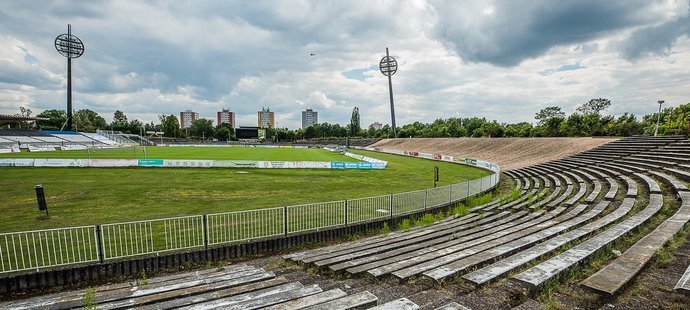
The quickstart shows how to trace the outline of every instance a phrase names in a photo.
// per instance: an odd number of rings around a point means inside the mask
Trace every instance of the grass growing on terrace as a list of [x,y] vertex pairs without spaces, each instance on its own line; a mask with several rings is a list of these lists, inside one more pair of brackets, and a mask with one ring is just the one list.
[[[284,206],[374,196],[429,188],[433,186],[433,167],[438,166],[440,170],[440,186],[462,182],[488,175],[487,171],[462,165],[362,151],[353,152],[388,161],[388,167],[384,170],[276,169],[182,168],[36,168],[0,167],[0,210],[3,220],[0,232],[18,231],[130,221]],[[46,218],[37,209],[34,187],[37,183],[44,185],[50,218]],[[188,152],[194,152],[194,148],[168,148],[173,154],[166,154],[165,158],[177,158],[192,159]],[[239,150],[264,151],[283,151],[283,149],[249,149]],[[243,157],[243,159],[258,159],[259,155]],[[350,160],[333,153],[342,161]],[[303,157],[292,160],[308,160]],[[282,156],[280,160],[291,160]]]

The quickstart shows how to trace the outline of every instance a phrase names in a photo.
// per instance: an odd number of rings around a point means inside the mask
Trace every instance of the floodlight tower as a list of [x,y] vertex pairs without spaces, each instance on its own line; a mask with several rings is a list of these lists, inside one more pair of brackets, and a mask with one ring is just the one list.
[[662,100],[660,100],[658,101],[659,107],[658,115],[657,120],[654,135],[656,137],[658,133],[658,129],[660,120],[661,110],[661,105],[666,101]]
[[77,58],[83,55],[84,51],[84,45],[79,38],[71,34],[71,25],[68,24],[68,33],[57,36],[54,42],[56,50],[62,55],[67,58],[67,118],[66,129],[71,132],[72,128],[72,124],[73,120],[72,115],[72,96],[71,73],[71,58]]
[[388,77],[389,91],[392,123],[394,138],[397,138],[397,130],[395,120],[394,105],[392,85],[392,81],[391,77],[397,72],[398,65],[396,59],[389,55],[388,47],[386,47],[386,56],[381,59],[380,64],[380,70],[383,75]]

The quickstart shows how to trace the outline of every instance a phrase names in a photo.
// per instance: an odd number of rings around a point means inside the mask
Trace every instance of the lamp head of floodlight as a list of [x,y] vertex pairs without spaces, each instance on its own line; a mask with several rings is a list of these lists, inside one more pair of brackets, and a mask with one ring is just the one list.
[[381,73],[385,76],[390,76],[394,75],[397,71],[398,66],[397,61],[394,57],[390,56],[384,56],[381,60],[379,65]]
[[71,29],[69,29],[67,34],[62,34],[56,37],[55,42],[55,47],[58,52],[65,57],[70,58],[77,58],[83,55],[84,51],[84,45],[82,41],[77,37],[71,34]]

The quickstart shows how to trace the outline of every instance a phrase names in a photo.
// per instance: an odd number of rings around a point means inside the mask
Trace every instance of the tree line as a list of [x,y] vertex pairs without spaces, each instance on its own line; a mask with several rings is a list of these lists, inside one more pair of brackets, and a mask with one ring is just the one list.
[[[568,115],[558,106],[546,107],[535,114],[535,123],[522,122],[516,123],[501,123],[478,117],[437,119],[430,123],[415,122],[398,127],[398,138],[417,137],[568,137],[591,136],[627,136],[643,134],[653,134],[659,116],[659,133],[663,135],[674,134],[687,134],[690,129],[690,103],[676,107],[665,108],[661,112],[645,115],[638,119],[634,114],[626,113],[617,117],[601,114],[611,106],[611,100],[603,98],[592,99],[578,107],[572,114]],[[164,136],[172,138],[215,139],[223,141],[235,139],[234,129],[225,124],[214,125],[213,120],[201,118],[193,121],[190,128],[182,129],[176,115],[163,115],[159,117],[159,123],[144,123],[136,119],[128,119],[124,112],[118,110],[114,113],[112,123],[107,123],[105,119],[92,110],[83,109],[74,112],[74,122],[75,130],[93,133],[96,129],[120,131],[125,133],[136,134],[148,132],[164,132]],[[379,129],[373,127],[361,128],[359,110],[355,109],[352,114],[350,123],[344,126],[339,124],[321,123],[302,129],[274,128],[267,130],[267,137],[272,140],[285,141],[320,138],[366,137],[371,138],[392,137],[392,131],[388,123]],[[0,128],[8,127],[30,128],[46,130],[60,130],[66,121],[66,111],[53,109],[44,111],[36,116],[49,119],[41,122],[8,122],[0,123]],[[19,115],[30,116],[32,111],[21,106]]]

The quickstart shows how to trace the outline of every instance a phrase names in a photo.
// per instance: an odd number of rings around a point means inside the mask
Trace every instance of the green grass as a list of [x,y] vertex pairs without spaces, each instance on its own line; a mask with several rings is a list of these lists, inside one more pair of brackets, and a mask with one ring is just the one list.
[[243,160],[276,161],[344,161],[354,162],[359,160],[322,149],[282,148],[227,147],[126,147],[128,148],[110,149],[84,150],[8,153],[0,154],[0,158],[57,158],[80,159],[182,159],[225,160]]
[[[187,168],[62,168],[0,167],[0,211],[3,215],[3,223],[0,227],[0,232],[7,232],[110,223],[275,207],[374,196],[429,188],[433,187],[433,166],[440,168],[440,186],[458,183],[488,175],[487,171],[462,165],[370,152],[354,151],[361,154],[388,161],[390,165],[384,170],[274,169]],[[207,148],[146,148],[150,159],[153,149],[166,158],[211,159],[213,154],[202,154]],[[219,152],[252,151],[250,159],[269,159],[271,151],[281,154],[280,160],[319,160],[312,158],[282,156],[285,149],[235,148],[213,149]],[[34,187],[37,183],[44,185],[50,217],[46,217],[37,208]],[[351,161],[346,157],[324,151],[327,156],[338,156],[340,161]],[[317,157],[321,150],[300,150]]]

